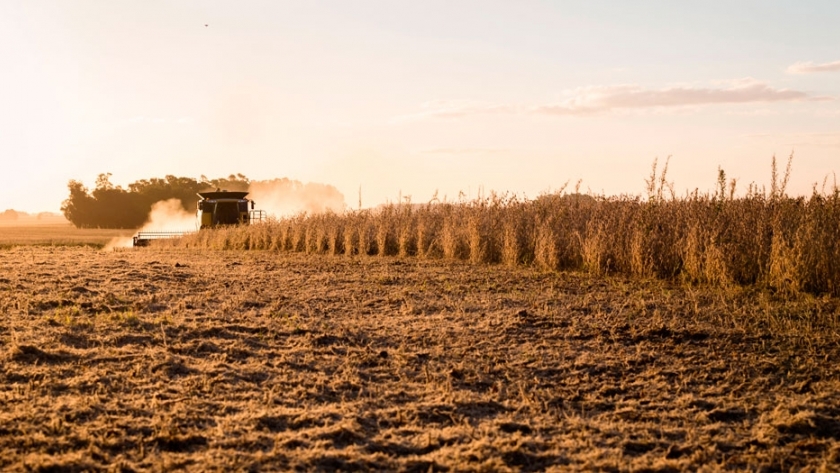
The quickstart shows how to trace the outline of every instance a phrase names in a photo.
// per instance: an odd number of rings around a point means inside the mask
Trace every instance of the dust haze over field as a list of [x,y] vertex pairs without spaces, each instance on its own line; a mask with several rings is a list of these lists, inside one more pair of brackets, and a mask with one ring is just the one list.
[[145,231],[160,231],[164,232],[175,231],[187,231],[196,230],[196,216],[194,212],[184,210],[177,199],[171,199],[159,202],[153,205],[149,217],[148,221],[141,229]]
[[286,178],[280,178],[271,180],[251,181],[249,188],[249,198],[255,201],[258,207],[274,217],[286,217],[305,212],[309,214],[316,214],[330,211],[338,213],[343,212],[346,208],[344,196],[332,185],[310,182],[306,183]]
[[[148,232],[188,232],[197,230],[197,222],[195,213],[191,213],[183,209],[181,203],[177,198],[156,202],[151,208],[147,222],[137,231]],[[132,246],[132,238],[119,237],[114,239],[105,246],[106,251],[116,248]]]

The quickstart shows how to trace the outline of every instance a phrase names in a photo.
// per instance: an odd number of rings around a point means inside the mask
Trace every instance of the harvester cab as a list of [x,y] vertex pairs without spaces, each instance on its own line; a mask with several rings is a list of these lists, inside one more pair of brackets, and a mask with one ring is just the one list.
[[[216,190],[197,193],[200,198],[197,204],[197,228],[204,229],[233,225],[247,225],[266,220],[266,213],[262,210],[255,210],[255,201],[246,198],[249,192]],[[143,231],[137,233],[133,238],[133,246],[147,246],[152,240],[178,238],[194,231]]]
[[200,229],[211,228],[222,225],[247,225],[255,221],[261,221],[265,219],[265,212],[261,210],[254,210],[255,202],[246,198],[248,192],[226,191],[210,191],[198,193],[201,199],[197,204],[197,214],[199,215]]

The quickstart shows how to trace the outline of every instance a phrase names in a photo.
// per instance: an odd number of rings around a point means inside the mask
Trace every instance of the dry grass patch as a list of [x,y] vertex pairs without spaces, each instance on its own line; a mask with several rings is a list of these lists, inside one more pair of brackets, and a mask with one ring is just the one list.
[[6,223],[0,226],[0,248],[9,248],[15,246],[29,246],[33,245],[46,246],[88,246],[102,248],[114,238],[130,238],[134,232],[130,230],[106,229],[77,229],[69,223],[61,224],[39,224],[19,225]]
[[695,470],[710,466],[739,470],[816,470],[836,464],[840,450],[840,387],[837,298],[736,287],[695,286],[621,276],[601,278],[587,274],[420,258],[315,255],[269,251],[220,251],[156,248],[110,252],[73,248],[30,247],[0,251],[0,470],[288,470],[527,471],[581,469],[608,470]]

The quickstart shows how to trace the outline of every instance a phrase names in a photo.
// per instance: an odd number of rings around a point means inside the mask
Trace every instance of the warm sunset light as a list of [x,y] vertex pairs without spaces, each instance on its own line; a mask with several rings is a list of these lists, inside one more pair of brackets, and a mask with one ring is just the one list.
[[651,161],[672,156],[669,175],[679,191],[713,188],[718,165],[743,185],[768,183],[770,157],[795,155],[789,193],[804,193],[840,167],[840,31],[836,27],[840,6],[834,2],[780,3],[746,2],[460,2],[226,2],[218,1],[140,2],[3,1],[0,5],[0,153],[4,170],[0,184],[0,208],[57,212],[72,178],[91,185],[97,174],[110,171],[117,186],[148,177],[244,174],[253,179],[287,178],[336,186],[355,207],[360,186],[365,207],[411,195],[414,202],[427,202],[436,192],[451,199],[493,190],[532,197],[582,178],[584,191],[641,194]]
[[840,140],[840,1],[662,0],[0,0],[0,471],[692,472],[696,471],[829,472],[840,466]]

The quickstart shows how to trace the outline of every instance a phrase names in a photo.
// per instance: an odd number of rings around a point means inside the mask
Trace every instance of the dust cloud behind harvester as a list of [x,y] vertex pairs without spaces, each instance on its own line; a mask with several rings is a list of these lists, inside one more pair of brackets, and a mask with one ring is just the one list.
[[286,178],[277,178],[272,180],[256,181],[251,181],[249,188],[249,198],[256,203],[257,208],[264,210],[271,216],[280,218],[301,213],[314,214],[330,211],[338,213],[343,212],[346,208],[344,196],[338,189],[331,185],[316,183],[304,183]]
[[152,207],[147,223],[143,226],[142,230],[147,231],[169,232],[178,231],[195,231],[197,225],[195,213],[182,208],[181,203],[178,199],[171,199],[155,203]]
[[[198,228],[195,214],[182,208],[181,200],[173,198],[167,200],[159,201],[152,205],[151,209],[146,222],[138,231],[141,232],[185,232],[194,231]],[[104,250],[110,250],[114,248],[126,248],[132,246],[132,238],[115,238],[105,246]]]

